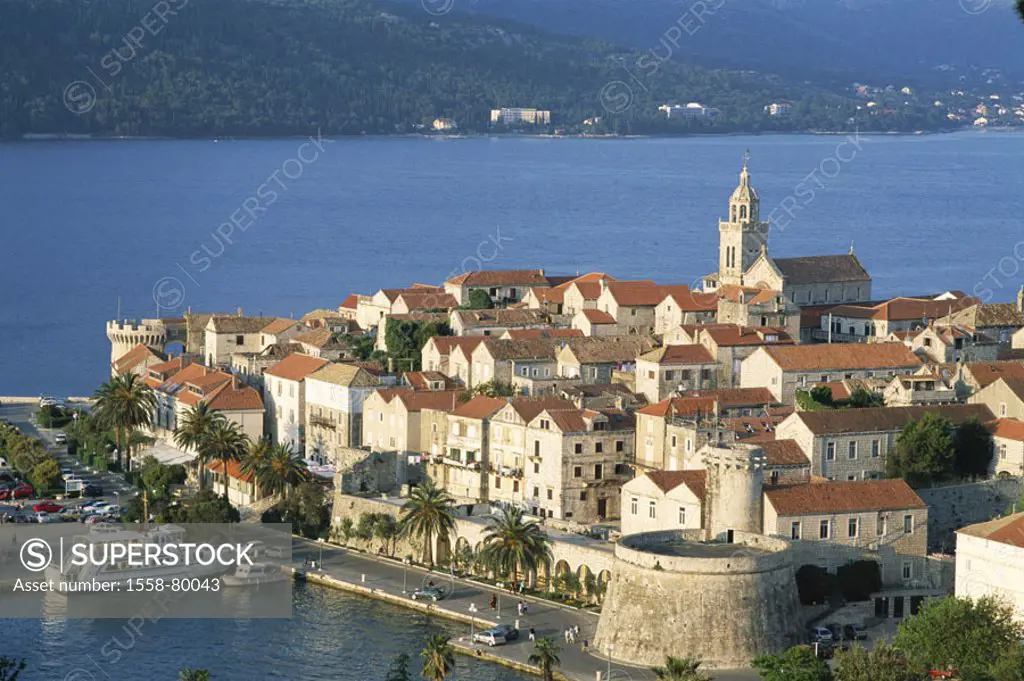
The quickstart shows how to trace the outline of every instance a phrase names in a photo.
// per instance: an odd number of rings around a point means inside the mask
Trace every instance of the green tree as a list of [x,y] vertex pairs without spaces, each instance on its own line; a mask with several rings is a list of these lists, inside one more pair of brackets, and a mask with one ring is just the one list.
[[439,487],[431,480],[412,489],[408,502],[403,507],[399,525],[403,536],[422,539],[423,543],[423,560],[431,565],[435,564],[432,539],[436,537],[440,540],[446,540],[455,530],[455,521],[453,513],[454,499],[447,491]]
[[298,455],[293,452],[288,444],[279,443],[272,446],[265,466],[257,475],[257,481],[260,487],[265,493],[277,495],[287,498],[289,489],[308,479],[308,470],[305,463]]
[[953,597],[930,601],[917,615],[902,621],[892,643],[906,656],[908,662],[918,670],[939,669],[954,669],[966,673],[986,669],[1024,639],[1024,626],[1014,621],[1013,607],[1005,602],[991,597],[985,597],[975,600]]
[[184,414],[174,432],[174,442],[183,449],[196,452],[195,466],[200,491],[205,488],[204,467],[214,459],[209,447],[209,438],[216,424],[224,418],[222,414],[215,411],[204,401],[200,401]]
[[471,289],[468,298],[468,302],[464,307],[467,309],[490,309],[494,307],[494,303],[486,290],[480,289]]
[[256,440],[250,440],[247,452],[240,462],[239,469],[243,475],[250,476],[259,484],[260,477],[264,476],[270,460],[273,447],[270,441],[269,437],[264,436]]
[[993,681],[1024,681],[1024,645],[1012,646],[997,659],[992,665],[990,669],[990,673]]
[[833,397],[831,388],[827,386],[816,386],[811,388],[810,395],[813,400],[823,405],[833,405]]
[[351,517],[346,516],[341,518],[338,525],[338,533],[344,544],[347,545],[355,535],[354,523]]
[[855,645],[848,650],[838,650],[835,655],[835,674],[837,681],[922,681],[923,677],[920,671],[911,667],[902,653],[884,641],[878,641],[869,653],[861,645]]
[[178,505],[168,506],[164,516],[165,522],[190,523],[236,523],[240,521],[240,515],[237,509],[233,507],[226,497],[220,496],[210,490],[201,490]]
[[542,637],[536,641],[532,652],[528,658],[528,663],[536,666],[540,669],[541,675],[544,681],[553,681],[554,677],[554,669],[561,665],[561,661],[559,655],[560,649],[550,637]]
[[179,681],[210,681],[211,677],[209,671],[202,669],[197,669],[185,668],[179,672]]
[[701,669],[702,661],[695,657],[679,657],[667,656],[664,667],[655,667],[651,669],[659,681],[711,681],[711,677]]
[[862,408],[880,406],[877,399],[868,391],[864,388],[858,387],[851,392],[848,404],[851,408]]
[[238,424],[225,418],[221,418],[216,420],[212,429],[208,434],[205,445],[209,452],[211,457],[221,463],[224,477],[224,497],[228,498],[230,477],[228,473],[228,464],[232,461],[239,461],[245,457],[249,449],[249,439]]
[[518,507],[508,506],[492,519],[485,531],[481,553],[481,562],[496,575],[509,578],[514,582],[518,582],[520,574],[526,576],[552,561],[552,552],[549,538],[536,521],[524,521],[522,512]]
[[921,419],[909,421],[901,430],[897,438],[895,450],[888,456],[886,464],[887,475],[892,478],[901,478],[914,487],[925,486],[949,478],[953,472],[954,460],[954,445],[951,437],[952,425],[950,421],[928,411]]
[[168,499],[171,486],[183,484],[187,478],[187,473],[184,467],[178,464],[169,466],[160,463],[155,457],[147,456],[140,463],[139,467],[142,483],[145,489],[151,493],[153,499]]
[[443,681],[455,670],[455,655],[454,650],[450,644],[450,637],[440,634],[428,636],[425,646],[420,654],[423,661],[422,677],[428,681]]
[[136,429],[150,426],[156,406],[156,398],[152,389],[135,374],[128,374],[121,376],[117,376],[102,384],[94,393],[93,416],[106,427],[114,431],[120,461],[124,470],[131,470],[131,447],[129,441],[129,434]]
[[381,542],[381,551],[387,555],[391,556],[394,552],[394,544],[399,534],[398,524],[394,517],[388,514],[382,513],[378,517],[376,522],[373,527],[373,534],[374,538]]
[[404,653],[400,653],[393,660],[389,668],[385,681],[411,681],[411,674],[409,669],[410,663],[410,658],[408,654]]
[[955,454],[954,465],[954,470],[957,475],[963,477],[987,476],[993,455],[993,439],[988,429],[977,418],[972,418],[958,425],[953,436],[953,445]]
[[808,646],[796,646],[778,654],[761,655],[755,658],[751,665],[763,677],[764,681],[832,681],[832,674],[827,663],[816,657],[814,650]]
[[34,466],[29,476],[38,493],[61,486],[62,479],[62,475],[60,467],[56,459],[52,458],[48,458]]
[[13,658],[9,658],[4,656],[0,656],[0,681],[17,681],[21,672],[25,670],[26,664],[23,659]]
[[278,507],[282,520],[292,524],[294,530],[306,538],[313,539],[320,537],[327,531],[329,520],[329,510],[326,504],[326,494],[322,486],[312,482],[302,482],[294,489],[294,493],[289,495]]

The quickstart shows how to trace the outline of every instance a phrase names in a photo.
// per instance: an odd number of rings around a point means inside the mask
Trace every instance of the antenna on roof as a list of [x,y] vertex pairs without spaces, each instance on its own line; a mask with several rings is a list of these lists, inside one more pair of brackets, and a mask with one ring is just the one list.
[[117,295],[117,310],[116,319],[120,321],[121,315],[121,297]]

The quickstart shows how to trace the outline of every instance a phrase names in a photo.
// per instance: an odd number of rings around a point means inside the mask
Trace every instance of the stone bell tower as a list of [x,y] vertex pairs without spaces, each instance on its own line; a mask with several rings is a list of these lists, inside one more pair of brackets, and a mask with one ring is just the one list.
[[727,220],[719,220],[720,242],[719,273],[719,283],[741,285],[744,274],[758,257],[767,241],[768,231],[768,223],[759,221],[759,195],[751,184],[748,168],[749,154],[745,154],[743,166],[739,178],[739,184],[730,197]]

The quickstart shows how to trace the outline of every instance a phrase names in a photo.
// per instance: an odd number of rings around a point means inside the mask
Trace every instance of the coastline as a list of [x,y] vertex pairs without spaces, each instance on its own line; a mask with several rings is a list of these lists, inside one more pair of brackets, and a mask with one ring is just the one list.
[[[440,134],[418,133],[357,135],[338,135],[331,137],[329,132],[324,138],[328,141],[353,140],[386,140],[415,139],[448,141],[482,139],[582,139],[605,140],[666,139],[681,139],[739,137],[788,136],[806,135],[821,136],[839,136],[857,134],[864,137],[944,135],[975,131],[979,133],[1004,133],[1008,134],[1024,132],[1024,126],[998,126],[982,128],[963,126],[949,129],[902,131],[814,130],[772,131],[747,131],[665,134],[589,134],[581,133],[565,134],[543,133],[479,132],[460,134]],[[50,133],[27,133],[18,138],[0,140],[7,143],[76,142],[201,141],[212,142],[257,141],[280,141],[306,139],[305,135],[187,137],[163,136],[129,136]]]

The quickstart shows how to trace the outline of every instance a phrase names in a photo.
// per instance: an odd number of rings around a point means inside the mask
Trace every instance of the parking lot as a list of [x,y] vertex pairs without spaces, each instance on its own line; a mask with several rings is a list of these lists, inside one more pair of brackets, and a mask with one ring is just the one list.
[[[83,465],[81,461],[69,454],[66,445],[58,442],[59,429],[40,428],[31,419],[38,405],[34,404],[0,405],[0,417],[9,421],[20,429],[22,433],[37,437],[43,442],[47,449],[55,455],[61,468],[69,470],[84,486],[99,487],[103,494],[95,498],[51,499],[59,508],[57,512],[66,507],[77,509],[89,503],[106,503],[121,507],[126,505],[136,492],[119,474],[92,470]],[[34,506],[45,500],[33,495],[32,497],[0,501],[0,515],[16,516],[22,515],[35,516]]]

